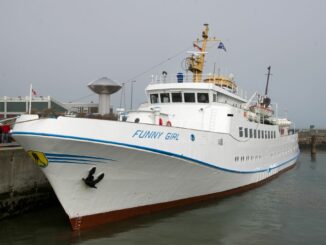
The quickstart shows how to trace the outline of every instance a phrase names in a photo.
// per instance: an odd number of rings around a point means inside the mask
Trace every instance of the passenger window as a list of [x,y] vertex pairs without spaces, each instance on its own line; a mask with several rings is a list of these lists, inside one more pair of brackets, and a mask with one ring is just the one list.
[[169,103],[170,101],[170,97],[169,93],[161,93],[160,95],[161,103]]
[[239,127],[239,137],[243,137],[243,127]]
[[264,139],[264,130],[261,131],[262,135],[262,139]]
[[184,98],[185,102],[189,102],[187,103],[191,102],[195,102],[195,94],[193,93],[184,93]]
[[248,137],[248,128],[245,128],[245,137]]
[[153,104],[158,103],[158,94],[150,94],[150,100],[151,104]]
[[258,137],[260,140],[260,130],[256,130],[258,131]]
[[257,134],[257,130],[255,128],[254,130],[254,138],[256,138]]
[[253,136],[253,134],[252,129],[249,129],[249,134],[251,139]]
[[172,93],[172,102],[182,102],[182,95],[179,91],[179,93]]
[[209,98],[208,93],[198,93],[197,95],[197,99],[198,103],[209,103]]

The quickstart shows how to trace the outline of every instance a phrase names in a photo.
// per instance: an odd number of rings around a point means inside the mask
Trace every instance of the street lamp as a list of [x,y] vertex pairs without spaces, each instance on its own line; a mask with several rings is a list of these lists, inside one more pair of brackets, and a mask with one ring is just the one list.
[[130,110],[132,110],[133,96],[133,83],[137,82],[134,80],[132,81],[131,82],[131,95],[130,106]]

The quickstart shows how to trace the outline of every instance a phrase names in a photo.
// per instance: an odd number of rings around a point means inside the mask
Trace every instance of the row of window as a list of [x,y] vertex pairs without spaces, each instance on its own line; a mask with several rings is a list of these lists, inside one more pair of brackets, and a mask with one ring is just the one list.
[[[178,103],[182,102],[191,103],[196,103],[194,102],[203,103],[209,103],[209,94],[207,93],[199,93],[183,92],[185,93],[177,92],[173,92],[171,93],[156,93],[150,94],[150,100],[151,104],[160,103],[171,103],[169,102]],[[217,102],[217,95],[213,93],[213,102]]]
[[[290,154],[291,154],[298,151],[298,149],[297,147],[293,147],[284,151],[270,153],[270,156],[274,158],[276,157],[283,156]],[[258,155],[254,156],[235,156],[235,162],[239,162],[250,161],[248,160],[252,161],[261,159],[262,157],[261,155]]]
[[256,138],[261,139],[259,138],[265,139],[269,139],[276,138],[276,131],[260,130],[255,129],[251,129],[240,127],[239,128],[239,137],[252,138]]
[[240,162],[238,161],[244,162],[242,161],[247,161],[251,160],[251,161],[260,159],[263,157],[259,155],[259,156],[257,155],[255,156],[243,156],[239,157],[241,156],[236,156],[235,158],[235,162]]

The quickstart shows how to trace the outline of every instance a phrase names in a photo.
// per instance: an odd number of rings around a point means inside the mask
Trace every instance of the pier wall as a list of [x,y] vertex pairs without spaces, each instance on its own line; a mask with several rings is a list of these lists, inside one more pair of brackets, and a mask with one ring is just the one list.
[[17,146],[15,147],[0,145],[0,219],[25,212],[47,204],[52,200],[53,201],[54,197],[52,189],[39,167],[30,159],[22,148]]
[[312,137],[315,136],[315,144],[317,149],[320,149],[325,150],[326,148],[326,130],[307,130],[305,131],[299,131],[298,133],[298,137],[299,145],[301,149],[309,149],[311,146],[312,141]]

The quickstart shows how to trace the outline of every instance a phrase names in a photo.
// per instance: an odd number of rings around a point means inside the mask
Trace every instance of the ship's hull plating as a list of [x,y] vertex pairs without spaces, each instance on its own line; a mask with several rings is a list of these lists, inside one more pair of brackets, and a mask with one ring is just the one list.
[[[42,169],[52,186],[58,198],[69,218],[74,230],[102,223],[119,220],[138,215],[193,202],[227,195],[251,188],[293,166],[299,154],[295,135],[283,137],[282,141],[268,140],[269,145],[262,146],[255,142],[238,142],[229,135],[216,133],[129,123],[109,122],[96,120],[70,119],[57,119],[58,128],[50,130],[53,120],[46,119],[19,125],[14,128],[13,135],[20,144],[29,152],[40,152],[46,160],[42,165]],[[86,185],[82,179],[87,177],[89,170],[96,166],[94,178],[104,172],[104,178],[93,188]],[[245,151],[249,157],[249,162],[234,162],[235,157]],[[100,135],[89,132],[90,128],[95,128],[94,132],[103,127],[107,129]],[[278,150],[283,150],[282,154],[276,154]],[[274,154],[264,153],[265,150]]]

